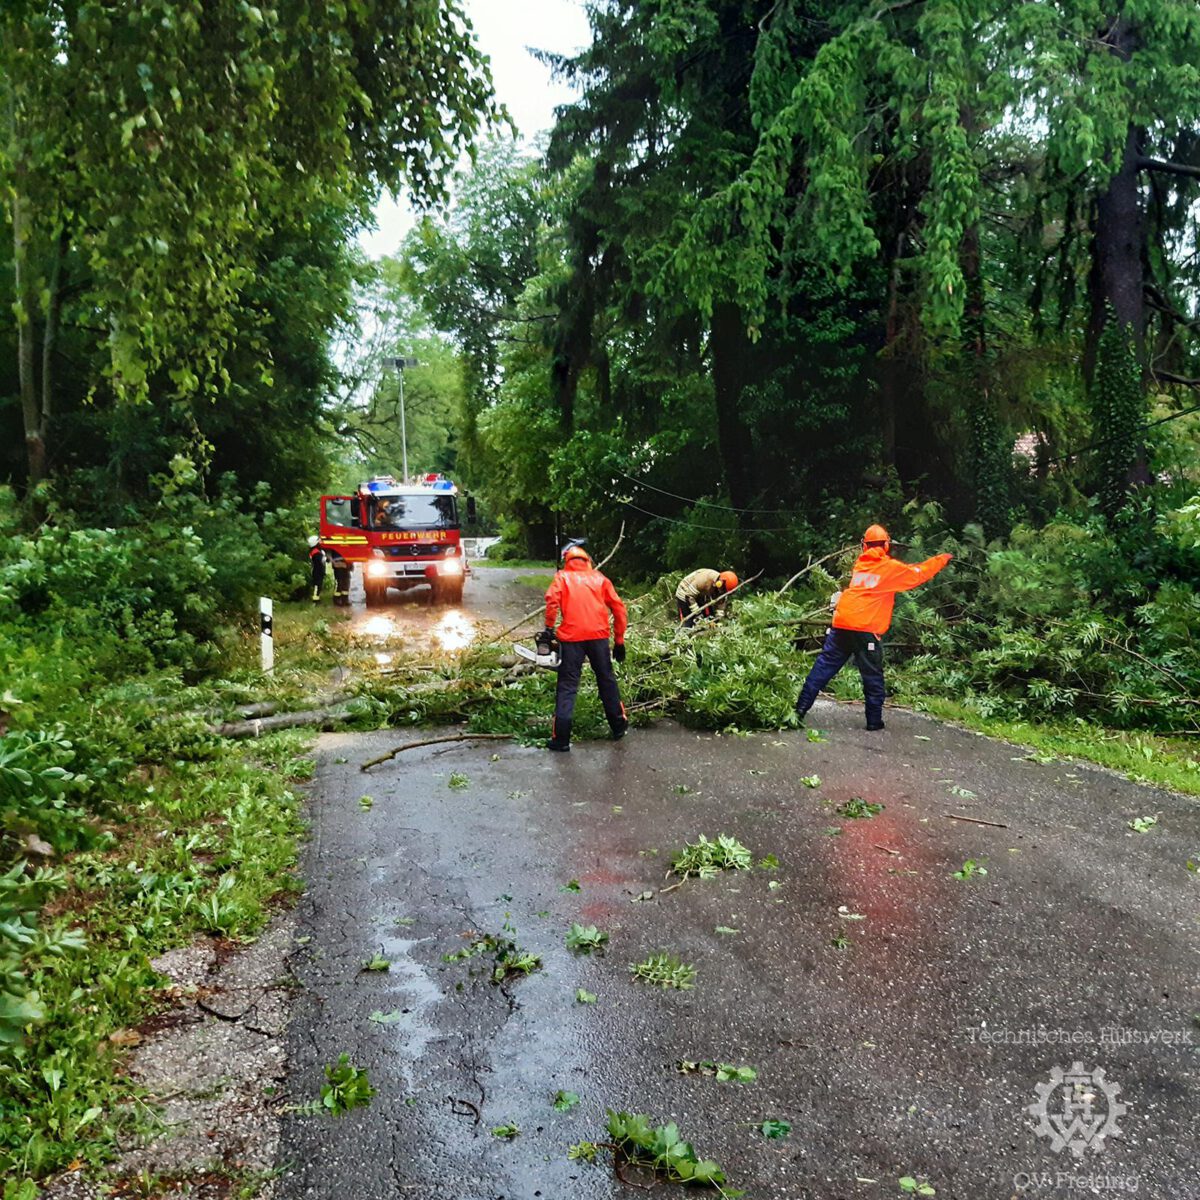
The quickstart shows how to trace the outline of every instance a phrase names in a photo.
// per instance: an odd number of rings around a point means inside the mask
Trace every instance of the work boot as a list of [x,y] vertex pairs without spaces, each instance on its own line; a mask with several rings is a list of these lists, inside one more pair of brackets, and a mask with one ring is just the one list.
[[809,709],[807,708],[801,708],[798,702],[797,703],[794,710],[796,718],[798,724],[803,725]]
[[629,727],[629,722],[627,718],[623,716],[610,723],[611,735],[611,740],[621,740],[625,735]]
[[885,724],[881,721],[874,723],[868,723],[865,727],[867,731],[883,731],[885,728]]
[[548,750],[560,752],[569,752],[570,748],[571,726],[570,722],[555,723],[552,729],[552,736],[545,745]]

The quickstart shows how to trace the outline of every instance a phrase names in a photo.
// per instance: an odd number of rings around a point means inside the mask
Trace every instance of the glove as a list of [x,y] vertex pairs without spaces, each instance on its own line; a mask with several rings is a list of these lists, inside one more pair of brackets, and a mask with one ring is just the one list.
[[839,590],[831,594],[828,606],[831,610],[836,608],[841,598],[842,592]]
[[553,628],[547,627],[535,636],[535,645],[540,649],[544,647],[547,652],[553,652],[556,644],[555,634]]
[[616,663],[623,664],[626,658],[626,648],[624,643],[615,643],[613,647],[612,657]]

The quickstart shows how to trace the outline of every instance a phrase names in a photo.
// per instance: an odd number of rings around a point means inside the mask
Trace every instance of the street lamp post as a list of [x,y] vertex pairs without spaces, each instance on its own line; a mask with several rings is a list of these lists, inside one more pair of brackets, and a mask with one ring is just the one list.
[[409,356],[407,357],[395,357],[390,360],[398,373],[399,381],[399,399],[402,447],[402,465],[403,479],[407,484],[409,474],[408,470],[406,428],[404,396],[404,373],[406,369],[419,366],[419,359]]

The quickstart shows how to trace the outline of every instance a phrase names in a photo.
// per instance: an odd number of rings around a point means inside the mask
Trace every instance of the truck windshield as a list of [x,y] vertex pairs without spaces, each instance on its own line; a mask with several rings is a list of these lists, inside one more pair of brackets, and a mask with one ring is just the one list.
[[448,495],[420,494],[373,496],[370,508],[370,528],[380,530],[457,529],[459,524],[455,497]]

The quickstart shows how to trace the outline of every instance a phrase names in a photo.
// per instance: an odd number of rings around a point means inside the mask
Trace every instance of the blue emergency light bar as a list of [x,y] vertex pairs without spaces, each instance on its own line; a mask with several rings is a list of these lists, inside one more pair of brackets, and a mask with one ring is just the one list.
[[[405,491],[405,487],[390,476],[379,476],[365,482],[360,488],[371,494],[386,493],[401,493]],[[442,474],[430,474],[423,477],[420,482],[408,487],[427,488],[435,492],[450,493],[457,491],[456,485]]]

